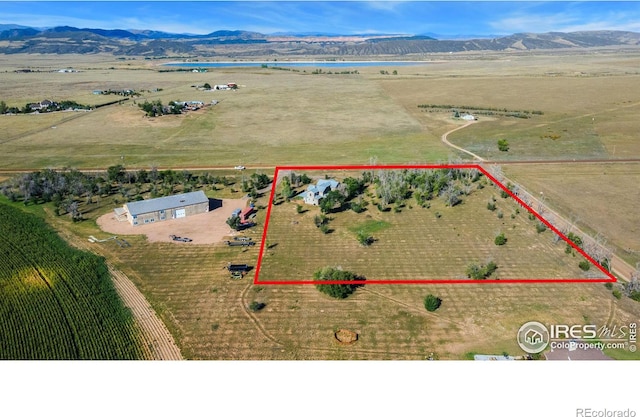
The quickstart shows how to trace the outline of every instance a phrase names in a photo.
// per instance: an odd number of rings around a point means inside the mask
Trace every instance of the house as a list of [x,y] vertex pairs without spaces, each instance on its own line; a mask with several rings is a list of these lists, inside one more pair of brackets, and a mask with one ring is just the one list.
[[33,111],[40,110],[45,110],[49,108],[50,107],[57,107],[57,103],[54,102],[46,99],[38,103],[30,103],[28,104],[29,108]]
[[322,180],[319,180],[315,185],[311,184],[307,187],[307,190],[303,194],[305,204],[318,205],[320,200],[329,192],[336,189],[339,185],[338,181],[331,179],[326,179]]
[[216,85],[212,88],[215,90],[228,90],[231,88],[227,85]]
[[209,200],[202,190],[188,193],[174,195],[152,199],[131,202],[124,204],[123,208],[126,212],[127,220],[134,226],[172,219],[177,219],[182,218],[196,214],[204,213],[209,211]]
[[466,115],[462,115],[461,118],[462,119],[466,121],[475,121],[477,119],[474,115],[468,114],[464,114]]

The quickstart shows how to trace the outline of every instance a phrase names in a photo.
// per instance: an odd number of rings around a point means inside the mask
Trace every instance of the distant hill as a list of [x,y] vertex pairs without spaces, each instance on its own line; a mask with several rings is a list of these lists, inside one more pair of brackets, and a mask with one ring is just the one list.
[[398,56],[425,53],[450,53],[468,51],[511,51],[575,49],[598,47],[631,46],[640,45],[640,33],[616,31],[587,31],[566,33],[554,32],[538,34],[534,33],[521,33],[500,37],[465,39],[438,39],[429,35],[397,35],[387,34],[365,35],[347,35],[312,33],[300,34],[267,34],[238,30],[220,30],[205,35],[173,34],[159,31],[79,28],[67,26],[43,29],[29,28],[21,25],[0,25],[0,41],[5,41],[0,50],[1,54],[30,53],[54,54],[83,53],[89,54],[108,53],[119,56],[227,56],[248,57],[275,54],[285,56],[319,55],[348,56],[392,55]]

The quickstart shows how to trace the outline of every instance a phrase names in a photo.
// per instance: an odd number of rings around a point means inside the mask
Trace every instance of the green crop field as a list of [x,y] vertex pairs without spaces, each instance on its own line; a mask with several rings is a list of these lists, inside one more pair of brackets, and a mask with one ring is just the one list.
[[111,282],[104,260],[95,255],[70,248],[56,233],[39,218],[5,204],[0,204],[0,242],[2,246],[0,253],[0,292],[3,301],[0,307],[0,359],[133,359],[144,358],[145,353],[140,343],[137,327],[130,313],[123,305]]

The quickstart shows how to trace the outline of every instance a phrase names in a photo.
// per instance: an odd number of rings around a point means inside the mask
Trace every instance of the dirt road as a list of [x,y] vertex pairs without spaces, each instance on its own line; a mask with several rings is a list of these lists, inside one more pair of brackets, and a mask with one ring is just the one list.
[[131,311],[135,320],[140,327],[144,345],[149,350],[150,359],[157,360],[181,360],[183,358],[172,336],[164,324],[159,318],[144,296],[124,273],[114,268],[111,264],[107,263],[110,272],[116,289],[124,303]]

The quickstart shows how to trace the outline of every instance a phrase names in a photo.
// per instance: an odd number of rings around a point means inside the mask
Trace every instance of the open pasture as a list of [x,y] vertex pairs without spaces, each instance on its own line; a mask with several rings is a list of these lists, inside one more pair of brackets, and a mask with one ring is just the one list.
[[557,164],[540,166],[518,165],[505,165],[504,170],[506,175],[519,183],[536,195],[543,193],[547,205],[564,214],[567,219],[574,219],[577,227],[594,235],[600,233],[606,238],[617,254],[633,266],[640,261],[640,212],[637,205],[640,200],[640,190],[637,185],[640,180],[640,163],[611,164]]
[[[445,104],[516,110],[541,111],[543,115],[533,115],[528,119],[478,115],[479,123],[450,135],[448,139],[453,143],[490,160],[542,160],[565,159],[624,158],[636,157],[640,151],[640,144],[635,135],[637,128],[637,114],[640,104],[637,98],[640,92],[640,75],[612,76],[511,76],[507,77],[483,76],[450,77],[442,75],[419,79],[388,79],[380,82],[390,96],[425,126],[441,124],[445,119],[450,127],[455,123],[450,112],[432,112],[416,107],[421,104]],[[509,152],[500,152],[496,142],[505,138],[509,143]]]
[[[406,200],[400,209],[381,212],[376,206],[378,198],[363,198],[368,204],[366,211],[359,213],[347,210],[327,214],[329,233],[323,234],[313,220],[321,214],[319,207],[307,205],[300,199],[272,206],[266,238],[268,246],[264,253],[258,282],[311,281],[315,271],[326,266],[338,266],[371,280],[389,282],[410,280],[467,280],[466,268],[470,264],[484,264],[493,260],[499,267],[488,279],[568,279],[598,277],[607,278],[594,268],[586,273],[578,269],[578,263],[584,259],[580,254],[566,255],[564,241],[554,242],[554,234],[550,229],[538,234],[535,226],[537,221],[530,220],[527,211],[510,197],[502,198],[498,188],[488,184],[483,189],[475,189],[458,204],[448,208],[442,198],[434,197],[428,208],[420,207],[413,198]],[[362,246],[357,239],[359,229],[374,237],[371,246]],[[494,243],[495,237],[502,233],[507,237],[507,244],[500,246]],[[487,205],[492,199],[496,201],[494,211],[488,210]],[[302,205],[302,213],[298,212],[297,205]]]
[[[91,85],[67,85],[64,90],[79,92],[72,98],[81,103],[89,101],[89,96],[113,99],[118,96],[92,96],[91,91],[111,79],[128,82],[129,88],[162,88],[162,92],[148,92],[142,97],[87,113],[54,129],[41,129],[30,134],[31,128],[22,134],[19,127],[6,127],[16,139],[2,145],[4,168],[36,168],[46,166],[102,167],[114,164],[124,155],[129,166],[148,167],[154,163],[165,166],[272,165],[287,163],[364,163],[373,155],[387,162],[446,160],[451,152],[400,107],[372,80],[360,75],[332,75],[245,68],[212,70],[207,73],[173,72],[158,72],[147,70],[91,70],[79,73],[61,74],[7,74],[2,76],[32,77],[29,84],[33,88],[52,76],[76,77],[97,80]],[[159,99],[165,104],[172,100],[198,100],[207,103],[216,100],[220,103],[207,109],[178,116],[165,116],[149,119],[137,108],[137,103]],[[205,84],[236,82],[240,88],[236,91],[200,91],[193,86]],[[14,92],[18,98],[26,95],[21,89]],[[12,120],[28,116],[18,115],[8,118]],[[16,123],[4,119],[3,124]]]

